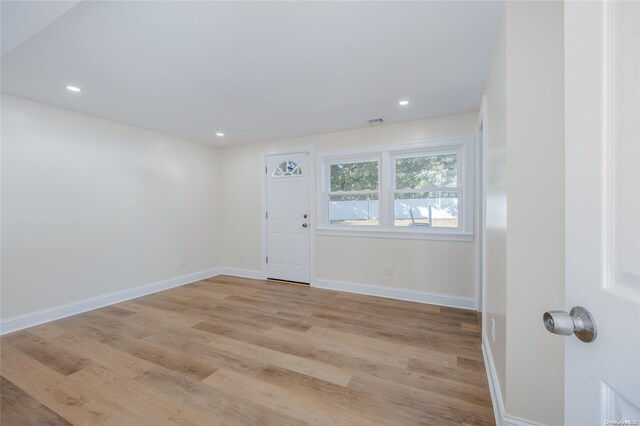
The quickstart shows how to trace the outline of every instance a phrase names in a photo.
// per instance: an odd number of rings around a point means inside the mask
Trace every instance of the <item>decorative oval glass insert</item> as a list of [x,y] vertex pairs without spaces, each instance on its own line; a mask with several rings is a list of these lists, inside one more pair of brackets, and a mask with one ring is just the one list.
[[302,171],[298,164],[294,161],[286,160],[281,163],[274,169],[272,173],[272,177],[298,176],[302,176]]

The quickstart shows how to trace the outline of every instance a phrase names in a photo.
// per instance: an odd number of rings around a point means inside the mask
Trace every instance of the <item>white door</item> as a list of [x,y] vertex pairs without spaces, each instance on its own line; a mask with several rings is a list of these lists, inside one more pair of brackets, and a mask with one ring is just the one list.
[[295,153],[286,155],[268,156],[267,161],[267,264],[268,278],[306,283],[310,283],[310,211],[308,153]]
[[640,424],[640,2],[565,2],[566,223],[566,309],[579,305],[591,312],[597,327],[597,337],[593,343],[584,343],[573,337],[567,337],[565,349],[565,417],[567,425],[604,425],[626,420]]

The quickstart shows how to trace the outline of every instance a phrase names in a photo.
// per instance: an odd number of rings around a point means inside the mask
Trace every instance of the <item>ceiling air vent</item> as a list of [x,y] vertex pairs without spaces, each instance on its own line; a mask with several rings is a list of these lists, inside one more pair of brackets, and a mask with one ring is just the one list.
[[369,124],[379,124],[383,123],[383,119],[381,118],[373,118],[368,120]]

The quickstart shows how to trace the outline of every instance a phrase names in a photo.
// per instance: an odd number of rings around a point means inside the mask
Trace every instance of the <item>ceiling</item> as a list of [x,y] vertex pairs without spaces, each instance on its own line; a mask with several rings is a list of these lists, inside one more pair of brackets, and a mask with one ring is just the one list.
[[[3,92],[72,110],[200,142],[223,146],[322,133],[368,126],[368,119],[381,117],[388,123],[474,111],[479,107],[494,38],[502,5],[492,2],[195,2],[185,1],[163,2],[109,1],[59,2],[1,1],[2,25],[1,87]],[[64,88],[68,85],[80,86],[82,93],[72,93]],[[407,107],[397,105],[402,98],[411,101]]]

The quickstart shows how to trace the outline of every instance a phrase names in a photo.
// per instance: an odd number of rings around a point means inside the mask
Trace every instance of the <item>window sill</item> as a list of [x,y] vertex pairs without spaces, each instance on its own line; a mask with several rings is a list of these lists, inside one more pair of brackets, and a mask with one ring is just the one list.
[[440,241],[453,241],[470,242],[474,241],[474,235],[470,233],[448,232],[415,232],[391,230],[373,229],[347,229],[331,227],[318,227],[316,230],[316,235],[325,236],[352,237],[395,239],[429,240]]

